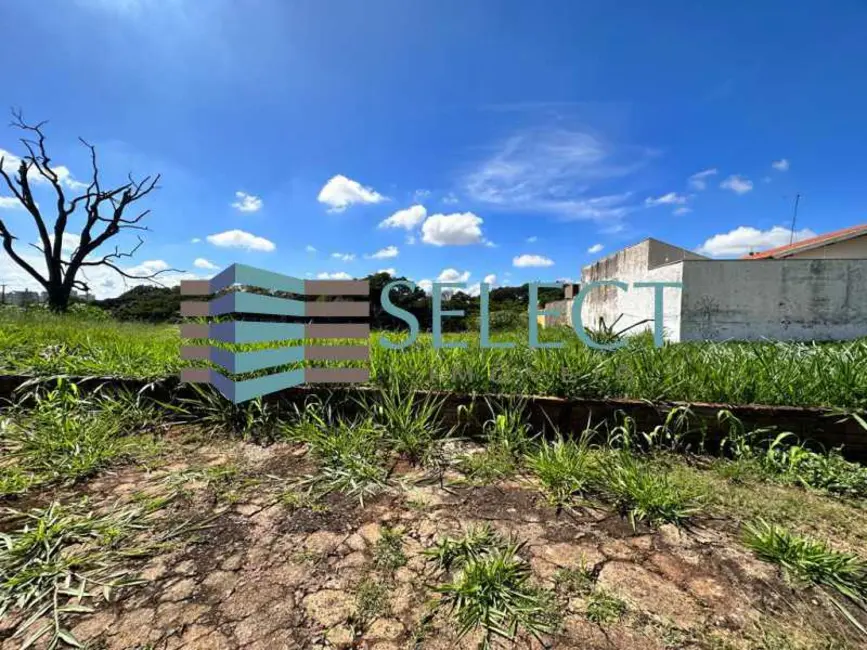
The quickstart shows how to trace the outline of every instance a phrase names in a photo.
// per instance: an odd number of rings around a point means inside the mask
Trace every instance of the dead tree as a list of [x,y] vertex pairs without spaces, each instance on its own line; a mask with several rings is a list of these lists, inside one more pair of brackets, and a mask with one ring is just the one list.
[[[144,275],[132,274],[117,265],[119,260],[132,257],[144,242],[139,235],[137,245],[126,251],[120,251],[116,245],[111,253],[91,255],[110,239],[127,230],[148,231],[141,223],[151,210],[136,212],[134,204],[158,188],[159,174],[136,182],[130,174],[127,183],[118,187],[106,188],[101,187],[95,147],[79,137],[82,144],[89,149],[92,169],[91,179],[83,193],[69,200],[65,192],[85,184],[73,181],[64,168],[53,167],[45,146],[44,121],[34,125],[25,122],[20,111],[13,110],[12,126],[24,132],[21,141],[28,153],[22,157],[16,171],[8,172],[4,165],[4,158],[0,156],[0,174],[13,195],[34,220],[40,241],[31,245],[43,254],[46,270],[41,273],[13,246],[17,238],[0,218],[0,233],[3,248],[13,261],[37,281],[47,293],[49,307],[56,311],[66,311],[73,289],[90,292],[87,282],[77,277],[83,269],[102,266],[112,269],[125,279],[152,281],[160,275],[176,269],[165,269]],[[81,207],[85,220],[75,249],[66,258],[63,243],[70,218]],[[56,199],[49,208],[42,208],[32,194],[32,183],[48,182]],[[51,226],[48,220],[52,215],[55,222]]]

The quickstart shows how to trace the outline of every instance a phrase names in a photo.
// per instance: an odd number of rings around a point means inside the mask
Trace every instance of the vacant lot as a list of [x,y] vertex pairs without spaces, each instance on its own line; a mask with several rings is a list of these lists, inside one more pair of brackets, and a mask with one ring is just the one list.
[[[477,335],[447,335],[447,341],[467,343],[464,349],[434,350],[429,336],[422,336],[417,344],[405,350],[387,350],[378,343],[381,333],[371,335],[370,352],[371,383],[382,386],[467,392],[584,397],[626,397],[715,403],[820,406],[861,409],[867,406],[867,340],[833,344],[738,343],[677,344],[655,350],[649,337],[633,337],[628,346],[614,353],[592,350],[580,342],[571,330],[542,331],[543,340],[564,342],[564,348],[540,351],[529,349],[526,331],[495,335],[497,341],[515,343],[512,349],[480,350]],[[9,373],[44,375],[62,374],[159,378],[178,373],[182,364],[179,355],[180,340],[177,327],[113,322],[97,322],[45,313],[16,311],[0,314],[0,370]]]
[[484,435],[472,440],[439,424],[437,403],[386,391],[351,417],[337,400],[279,412],[258,402],[235,408],[209,395],[165,407],[106,392],[86,398],[64,383],[3,410],[1,428],[0,648],[88,645],[95,648],[424,648],[481,647],[781,649],[858,648],[865,644],[867,573],[862,559],[867,542],[867,472],[835,455],[814,455],[796,446],[760,446],[768,433],[749,434],[732,421],[726,460],[677,454],[679,425],[645,433],[615,423],[584,440],[562,441],[550,430],[544,440],[525,424],[520,402],[477,404],[485,420]]

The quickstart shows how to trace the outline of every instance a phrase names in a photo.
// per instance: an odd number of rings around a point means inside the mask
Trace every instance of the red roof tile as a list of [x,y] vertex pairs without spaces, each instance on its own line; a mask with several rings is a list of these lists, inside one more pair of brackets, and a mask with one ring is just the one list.
[[843,241],[863,234],[867,234],[867,224],[859,225],[831,232],[811,238],[798,241],[791,244],[778,247],[761,252],[751,253],[743,256],[742,259],[766,259],[787,256],[786,253],[794,254],[797,250],[813,248],[823,243],[836,240]]

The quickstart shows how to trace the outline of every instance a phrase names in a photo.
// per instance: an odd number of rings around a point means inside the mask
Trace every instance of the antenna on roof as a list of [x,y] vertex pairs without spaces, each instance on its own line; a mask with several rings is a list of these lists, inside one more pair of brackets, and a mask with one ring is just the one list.
[[792,222],[790,234],[790,238],[789,245],[792,245],[794,238],[796,222],[799,202],[800,194],[796,194],[793,211]]

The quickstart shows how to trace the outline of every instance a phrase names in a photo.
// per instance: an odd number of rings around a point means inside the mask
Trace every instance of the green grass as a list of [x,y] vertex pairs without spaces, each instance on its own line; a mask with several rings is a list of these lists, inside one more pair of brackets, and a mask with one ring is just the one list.
[[594,623],[602,625],[610,624],[618,621],[626,612],[627,607],[624,601],[605,591],[597,588],[588,596],[586,608],[586,615],[588,620]]
[[403,566],[407,563],[407,559],[403,549],[403,533],[399,528],[383,527],[380,538],[374,546],[373,553],[373,559],[374,567],[380,570],[391,573]]
[[136,582],[130,570],[117,568],[121,553],[139,553],[125,546],[134,532],[143,526],[145,513],[140,508],[127,508],[100,515],[88,511],[85,504],[77,506],[62,506],[55,502],[45,508],[21,512],[7,510],[5,514],[15,526],[11,533],[0,534],[0,619],[16,610],[29,614],[15,626],[12,638],[19,639],[24,648],[42,639],[50,649],[65,644],[81,647],[66,624],[71,615],[94,612],[93,605],[100,600],[109,600],[113,591],[119,587]]
[[[854,554],[840,552],[832,549],[824,542],[794,534],[783,528],[760,520],[755,523],[746,525],[744,529],[744,543],[761,558],[780,566],[791,579],[802,584],[812,584],[829,590],[845,597],[867,612],[867,562]],[[867,631],[839,601],[833,600],[835,604],[859,630],[867,636]]]
[[455,625],[460,639],[477,629],[484,633],[479,648],[489,649],[499,640],[514,641],[521,632],[539,639],[556,628],[553,595],[532,584],[530,567],[519,554],[523,545],[502,538],[486,526],[469,530],[463,537],[440,539],[428,553],[442,572],[451,577],[434,589],[441,597],[439,607]]
[[564,505],[590,488],[594,474],[593,460],[586,437],[577,442],[559,437],[551,443],[544,439],[537,449],[527,455],[526,464],[528,468],[539,480],[552,505]]
[[598,489],[603,499],[613,504],[617,510],[627,517],[634,528],[637,522],[645,522],[652,525],[664,523],[683,524],[701,509],[702,496],[696,487],[684,484],[674,479],[658,466],[648,463],[626,451],[608,453],[602,462],[598,476]]
[[[563,340],[564,348],[548,350],[530,350],[524,332],[500,334],[496,340],[515,343],[512,349],[479,349],[477,334],[446,335],[446,340],[468,342],[467,349],[433,349],[430,335],[422,335],[417,343],[404,350],[389,350],[378,344],[380,333],[371,335],[371,381],[379,386],[486,393],[541,394],[575,397],[627,397],[691,401],[833,406],[860,409],[867,407],[867,339],[831,344],[785,343],[687,343],[654,348],[648,337],[633,337],[625,347],[613,353],[586,348],[569,330],[543,330],[542,340]],[[183,365],[179,357],[180,340],[177,326],[88,321],[77,317],[24,313],[18,315],[0,314],[0,369],[8,373],[43,375],[109,375],[154,378],[176,374]]]

